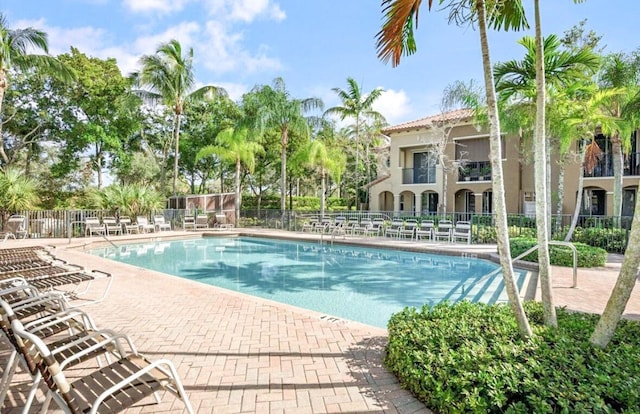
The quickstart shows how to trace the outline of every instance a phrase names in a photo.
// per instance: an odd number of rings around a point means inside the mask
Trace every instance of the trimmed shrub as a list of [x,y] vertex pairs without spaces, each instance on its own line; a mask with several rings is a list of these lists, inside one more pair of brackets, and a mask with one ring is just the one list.
[[588,340],[598,316],[558,310],[558,329],[548,328],[542,325],[542,304],[527,302],[525,307],[536,336],[526,341],[520,337],[513,313],[507,304],[491,305],[462,302],[454,304],[444,303],[432,307],[426,306],[421,309],[407,308],[392,316],[388,325],[389,338],[385,364],[398,378],[401,384],[434,411],[442,414],[455,413],[595,413],[640,412],[640,322],[622,320],[610,345],[604,350],[591,346]]
[[573,236],[573,241],[588,244],[588,245],[602,248],[609,252],[624,252],[626,248],[628,235],[628,230],[620,228],[599,228],[595,227],[587,228],[583,228],[577,227]]
[[[603,249],[591,246],[581,243],[573,243],[577,251],[577,263],[578,267],[597,267],[606,265],[607,252]],[[573,267],[573,253],[568,247],[550,245],[550,261],[552,265],[562,266]],[[514,238],[510,240],[511,253],[512,257],[516,257],[537,244],[537,240],[532,238]],[[538,262],[538,252],[537,250],[522,258],[522,260],[533,262]]]

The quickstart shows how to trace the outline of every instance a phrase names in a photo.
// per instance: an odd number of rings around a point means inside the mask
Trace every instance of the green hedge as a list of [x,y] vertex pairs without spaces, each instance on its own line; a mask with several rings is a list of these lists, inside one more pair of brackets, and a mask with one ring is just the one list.
[[624,252],[627,244],[628,230],[619,228],[599,228],[595,227],[589,228],[583,228],[579,227],[574,230],[573,241],[588,244],[588,245],[602,248],[610,252]]
[[[320,211],[320,200],[318,197],[304,196],[293,196],[293,210],[304,212],[305,211]],[[267,209],[280,210],[280,198],[278,195],[262,196],[261,208],[267,210]],[[343,198],[337,197],[330,197],[325,200],[327,210],[346,210],[347,201]],[[242,206],[243,210],[248,210],[257,209],[257,197],[252,195],[251,196],[247,195],[242,198]],[[289,207],[289,200],[287,197],[287,210]]]
[[[573,243],[577,251],[577,263],[578,267],[597,267],[606,265],[607,253],[603,248],[594,247],[581,243]],[[567,247],[550,245],[550,261],[552,265],[573,267],[573,254],[571,249]],[[537,240],[532,238],[514,238],[510,240],[511,256],[516,257],[537,244]],[[537,262],[538,258],[537,250],[532,253],[524,257],[522,260],[533,262]]]
[[453,305],[445,303],[432,307],[426,306],[420,310],[408,308],[392,316],[388,326],[389,337],[385,364],[398,378],[401,384],[431,409],[441,414],[456,413],[597,413],[640,412],[640,322],[625,320],[621,322],[610,345],[604,350],[591,346],[588,340],[597,320],[596,316],[557,309],[558,329],[542,327],[542,306],[538,303],[525,302],[525,307],[536,336],[527,342],[520,338],[516,322],[508,305],[490,305],[461,302]]

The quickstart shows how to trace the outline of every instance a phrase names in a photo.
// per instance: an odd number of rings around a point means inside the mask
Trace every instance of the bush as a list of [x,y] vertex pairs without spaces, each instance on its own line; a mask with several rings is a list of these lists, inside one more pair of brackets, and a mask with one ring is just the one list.
[[620,228],[599,228],[595,227],[587,228],[583,228],[577,227],[573,236],[573,241],[588,244],[588,245],[602,248],[609,252],[624,252],[626,248],[628,235],[628,230]]
[[419,310],[407,308],[391,317],[388,327],[389,337],[385,364],[398,378],[401,384],[437,413],[589,413],[640,412],[640,324],[636,321],[622,320],[609,346],[604,350],[591,346],[587,340],[597,321],[597,316],[558,310],[558,329],[542,327],[542,306],[538,303],[526,302],[525,307],[536,336],[527,341],[521,339],[515,319],[508,304],[490,305],[461,302],[454,304],[445,303],[432,307],[426,306]]
[[[591,246],[581,243],[573,243],[577,251],[577,263],[578,267],[597,267],[606,265],[607,252],[600,248]],[[568,247],[550,245],[550,261],[552,265],[573,267],[573,253]],[[512,257],[516,257],[537,244],[537,240],[532,238],[514,238],[510,240],[511,253]],[[532,262],[538,262],[538,254],[537,250],[521,259]]]

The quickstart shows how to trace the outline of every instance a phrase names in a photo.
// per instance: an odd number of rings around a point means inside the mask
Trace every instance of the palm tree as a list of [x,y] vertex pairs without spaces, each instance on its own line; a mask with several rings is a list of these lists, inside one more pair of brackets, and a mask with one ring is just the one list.
[[[40,69],[53,76],[63,81],[70,81],[75,79],[74,73],[55,58],[47,55],[28,53],[33,49],[48,53],[48,47],[47,34],[31,27],[20,29],[9,29],[4,13],[0,13],[0,115],[2,111],[2,105],[5,93],[9,86],[8,71],[14,67],[24,70],[32,68]],[[0,158],[4,164],[9,163],[2,132],[2,123],[0,123]]]
[[604,89],[616,89],[623,93],[616,94],[606,106],[610,115],[619,119],[619,128],[612,132],[610,138],[612,154],[614,180],[613,193],[613,209],[612,216],[620,218],[622,210],[623,164],[623,152],[628,152],[630,146],[632,133],[639,126],[636,110],[626,114],[625,108],[630,108],[626,106],[640,94],[640,62],[632,56],[628,56],[622,53],[617,53],[606,57],[599,74],[599,86]]
[[[560,42],[555,34],[543,39],[540,32],[538,0],[535,4],[536,26],[536,38],[525,37],[518,42],[528,50],[523,61],[513,60],[496,65],[494,71],[496,78],[496,90],[501,93],[501,99],[507,101],[515,100],[524,111],[533,111],[535,101],[535,121],[533,146],[536,196],[536,222],[539,251],[538,258],[542,297],[546,323],[551,326],[557,326],[551,286],[551,270],[548,250],[550,206],[550,176],[548,172],[550,168],[549,146],[547,136],[546,105],[545,105],[547,89],[553,91],[566,86],[577,78],[584,78],[586,68],[594,72],[598,64],[598,57],[590,49],[581,49],[573,51],[559,51]],[[524,125],[524,128],[532,128],[534,125]],[[523,128],[522,123],[519,128]]]
[[363,127],[363,122],[370,120],[379,125],[386,123],[384,116],[372,108],[374,103],[381,95],[384,91],[380,88],[376,88],[367,94],[363,93],[360,85],[353,78],[347,77],[348,89],[334,88],[332,89],[338,96],[342,103],[342,106],[337,106],[327,109],[324,115],[337,115],[343,121],[348,118],[355,120],[353,126],[355,138],[355,178],[354,189],[356,196],[356,202],[358,206],[360,205],[359,188],[360,188],[359,175],[360,166],[359,163],[360,132]]
[[[487,36],[487,24],[497,29],[518,29],[527,25],[521,1],[513,0],[491,3],[494,6],[487,15],[485,0],[456,0],[450,2],[450,20],[458,22],[466,22],[470,20],[476,22],[479,30],[482,55],[484,78],[490,134],[490,158],[492,169],[492,183],[496,217],[496,232],[498,248],[507,293],[521,333],[525,337],[532,336],[532,331],[522,305],[515,280],[509,242],[503,179],[501,146],[500,141],[500,124]],[[382,28],[377,35],[377,43],[378,57],[387,63],[391,58],[393,67],[399,64],[402,55],[415,53],[416,49],[414,34],[414,27],[417,23],[417,17],[421,0],[382,0],[382,4],[385,21]],[[428,0],[429,10],[432,6],[434,0]]]
[[311,139],[305,146],[299,155],[305,164],[311,167],[315,167],[319,170],[321,181],[320,204],[320,216],[324,217],[325,209],[327,174],[335,183],[339,183],[346,168],[346,156],[343,150],[337,147],[330,147],[323,141],[319,139]]
[[141,71],[131,74],[136,86],[150,88],[146,90],[137,90],[140,95],[149,99],[158,100],[173,111],[173,139],[175,147],[174,158],[172,193],[176,195],[179,161],[179,139],[181,119],[185,106],[192,100],[201,99],[208,96],[221,95],[227,96],[226,91],[222,88],[209,85],[194,90],[195,82],[193,66],[193,48],[189,48],[186,55],[182,55],[182,47],[178,41],[174,39],[167,43],[161,44],[153,55],[145,55],[140,58]]
[[309,137],[309,125],[303,114],[311,110],[323,108],[323,102],[318,98],[293,99],[287,90],[284,81],[280,78],[276,78],[273,83],[273,87],[263,87],[262,90],[271,99],[266,100],[258,112],[258,123],[261,129],[265,127],[271,127],[275,128],[279,131],[281,139],[281,209],[283,222],[284,222],[286,207],[286,195],[287,151],[289,140],[289,134],[293,131],[298,132],[305,136]]
[[33,179],[28,177],[21,171],[15,168],[8,167],[0,171],[0,218],[2,218],[2,223],[5,223],[7,216],[11,213],[23,210],[31,209],[35,208],[38,202],[37,189],[38,183]]
[[249,133],[249,129],[245,127],[239,128],[228,128],[221,131],[216,137],[217,145],[210,145],[203,148],[197,154],[196,159],[198,160],[215,154],[222,160],[233,164],[235,168],[235,222],[238,223],[240,218],[241,196],[241,181],[242,165],[250,172],[253,172],[255,165],[255,158],[256,154],[264,151],[262,146],[257,142],[250,140]]

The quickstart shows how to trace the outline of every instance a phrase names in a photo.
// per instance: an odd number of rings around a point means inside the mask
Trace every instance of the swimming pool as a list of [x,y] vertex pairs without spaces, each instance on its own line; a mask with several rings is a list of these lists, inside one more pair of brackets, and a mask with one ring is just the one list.
[[[495,263],[479,259],[341,245],[330,245],[306,242],[256,238],[252,237],[224,238],[205,238],[132,244],[91,250],[90,253],[125,263],[320,312],[329,316],[346,319],[384,328],[391,314],[407,306],[420,307],[425,304],[435,304],[444,300],[457,301],[464,299],[493,303],[507,300],[501,273],[485,276],[499,268]],[[521,288],[527,277],[527,271],[516,270],[517,283]]]

